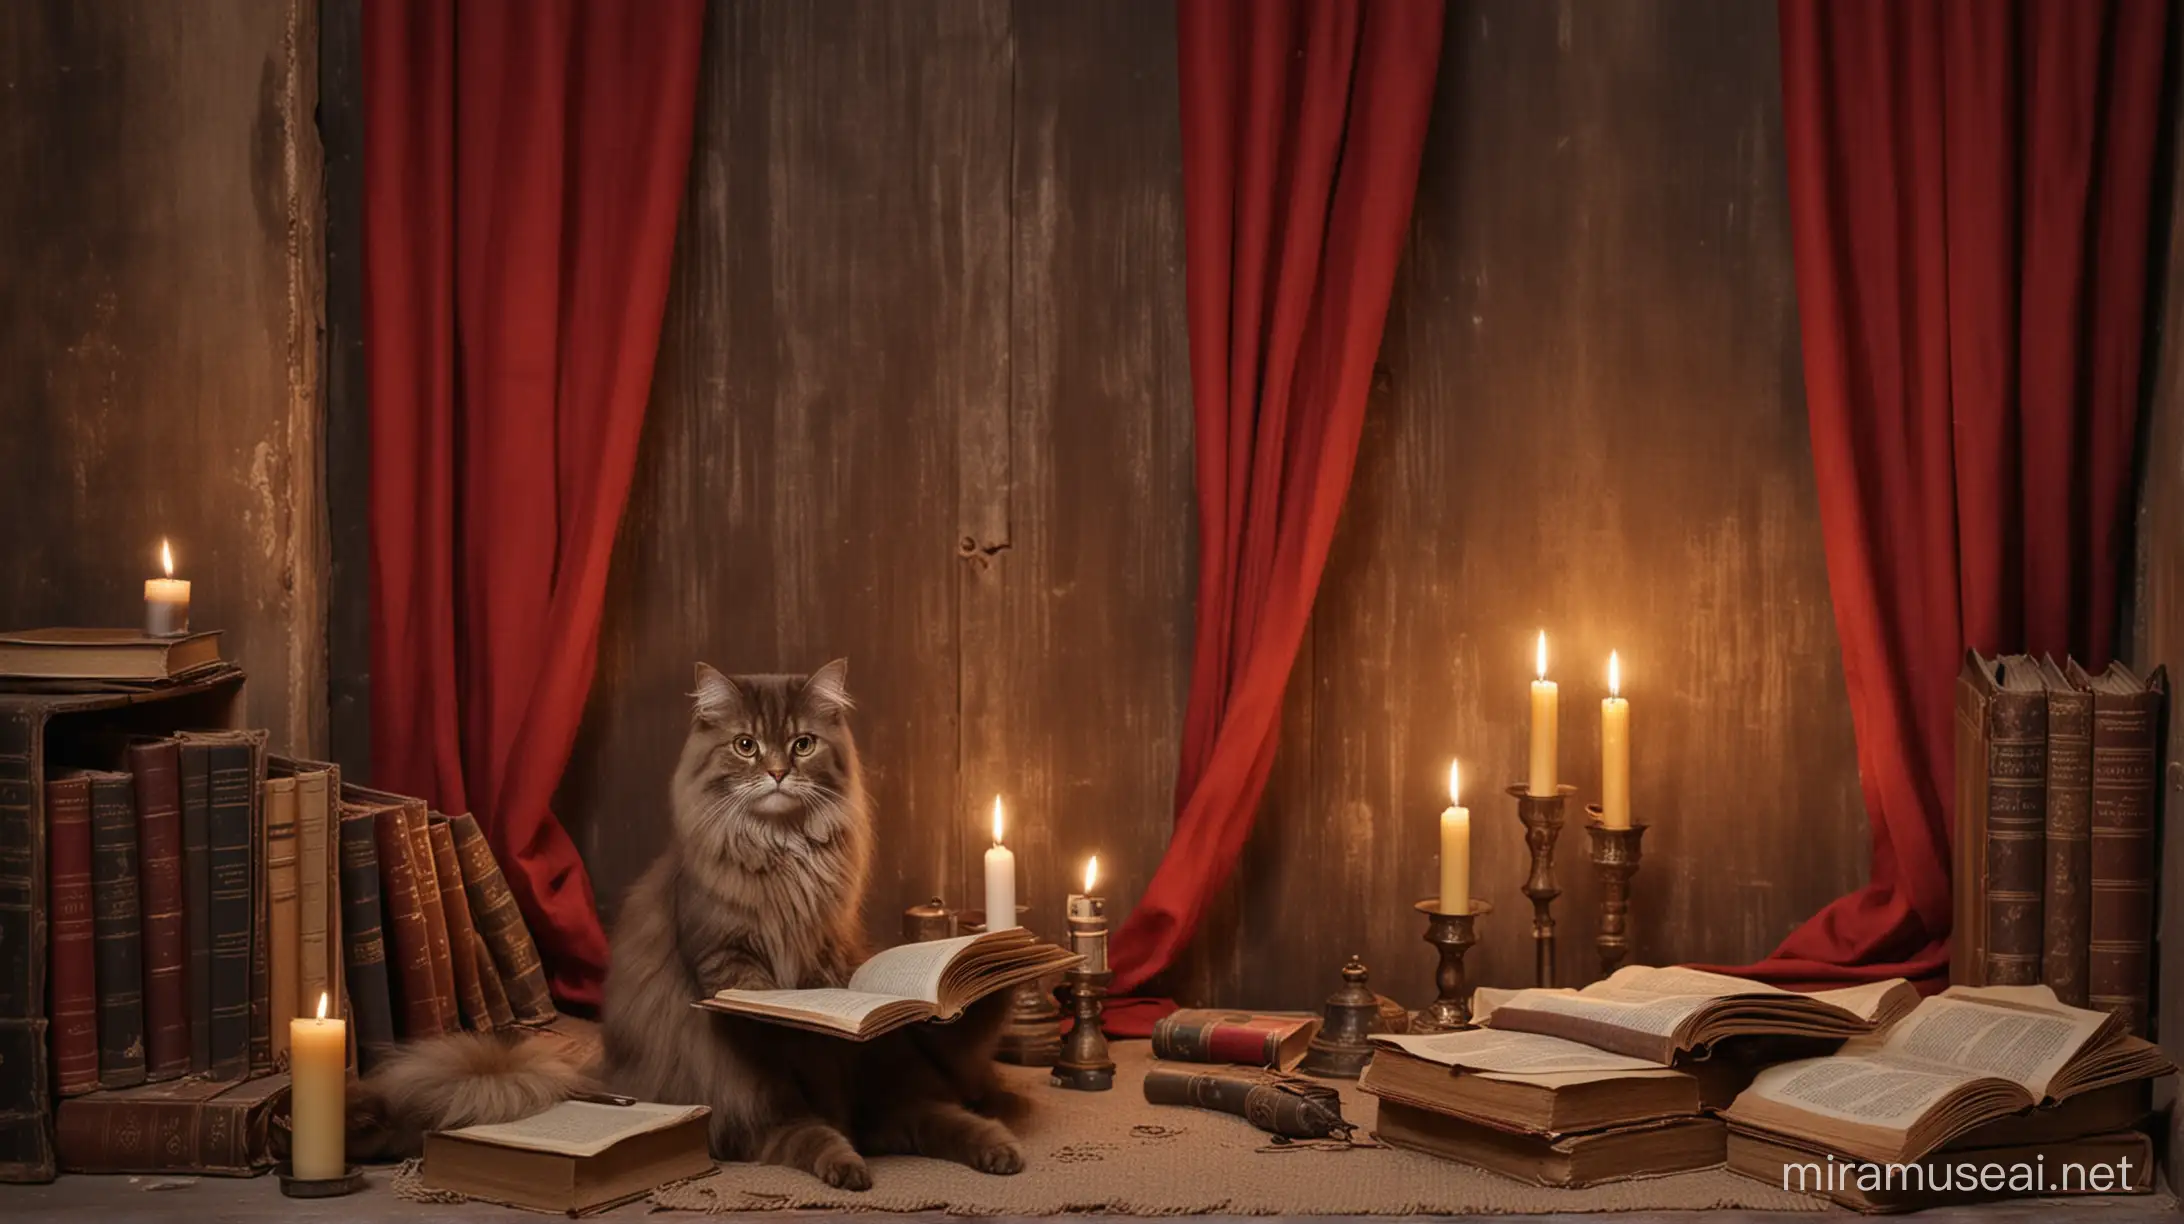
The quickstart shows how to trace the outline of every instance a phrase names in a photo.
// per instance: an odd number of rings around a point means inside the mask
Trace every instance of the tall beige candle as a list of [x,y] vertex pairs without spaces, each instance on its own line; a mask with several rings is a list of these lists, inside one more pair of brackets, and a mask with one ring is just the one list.
[[1619,695],[1619,659],[1612,650],[1608,668],[1609,695],[1602,703],[1602,823],[1605,828],[1628,829],[1631,821],[1629,791],[1629,730],[1630,702]]
[[1440,880],[1439,903],[1443,913],[1468,913],[1470,906],[1469,882],[1470,860],[1470,822],[1468,810],[1460,805],[1458,764],[1452,760],[1449,778],[1450,806],[1440,814]]
[[1528,790],[1535,795],[1554,795],[1557,789],[1558,686],[1545,678],[1547,664],[1545,635],[1543,629],[1537,638],[1536,679],[1531,686],[1531,712]]
[[329,999],[322,993],[315,1018],[294,1018],[290,1022],[290,1056],[292,1129],[291,1156],[292,1175],[299,1180],[332,1180],[346,1173],[345,1132],[345,1021],[325,1017]]

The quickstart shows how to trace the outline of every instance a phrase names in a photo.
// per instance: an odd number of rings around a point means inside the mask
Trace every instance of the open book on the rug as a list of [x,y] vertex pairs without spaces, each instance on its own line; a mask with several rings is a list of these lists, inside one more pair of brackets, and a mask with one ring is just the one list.
[[987,995],[1072,966],[1082,958],[1036,938],[1028,930],[1016,929],[903,945],[877,953],[856,970],[844,987],[794,990],[724,990],[696,1006],[861,1040],[928,1019],[954,1020],[966,1007]]
[[1704,1062],[1691,1069],[1672,1069],[1536,1033],[1462,1030],[1444,1033],[1372,1036],[1378,1051],[1361,1076],[1359,1089],[1381,1098],[1466,1117],[1505,1130],[1556,1135],[1700,1114],[1702,1108],[1726,1105],[1744,1085],[1749,1072],[1722,1080],[1713,1073],[1739,1070]]
[[1493,1029],[1542,1033],[1666,1066],[1680,1053],[1705,1050],[1726,1038],[1758,1036],[1854,1037],[1884,1028],[1918,1004],[1916,990],[1902,978],[1806,994],[1730,976],[1686,968],[1630,966],[1581,990],[1533,988],[1511,992],[1477,991],[1475,1013],[1483,1000],[1489,1009],[1482,1022]]
[[1779,1134],[1880,1163],[1916,1160],[1978,1126],[2039,1106],[2050,1106],[2084,1092],[2172,1073],[2176,1068],[2156,1046],[2123,1032],[2119,1016],[2061,1005],[2046,986],[1955,988],[1925,1001],[1886,1034],[1850,1042],[1835,1056],[1783,1063],[1760,1074],[1722,1115],[1738,1125]]

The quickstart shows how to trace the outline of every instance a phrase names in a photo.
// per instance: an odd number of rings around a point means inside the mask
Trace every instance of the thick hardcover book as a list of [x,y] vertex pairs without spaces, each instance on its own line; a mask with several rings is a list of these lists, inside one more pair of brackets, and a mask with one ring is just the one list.
[[102,1087],[117,1088],[142,1084],[146,1074],[143,992],[144,977],[137,837],[133,778],[124,772],[87,771],[91,801],[93,860],[94,929],[97,946],[96,975],[99,1000],[100,1080]]
[[187,997],[190,1010],[191,1051],[189,1068],[193,1074],[206,1074],[211,1070],[212,984],[210,794],[211,744],[185,741],[179,747],[187,964]]
[[2088,980],[2089,1005],[2121,1014],[2129,1032],[2147,1032],[2152,972],[2151,944],[2154,922],[2156,764],[2166,686],[2163,668],[2144,681],[2120,663],[2113,663],[2099,677],[2075,670],[2071,677],[2093,693],[2093,711],[2090,921]]
[[493,1029],[509,1028],[516,1023],[504,986],[492,954],[483,937],[473,929],[471,939],[486,1011]]
[[61,1169],[79,1173],[188,1173],[222,1176],[254,1176],[272,1168],[274,1120],[286,1114],[290,1083],[287,1075],[272,1075],[236,1084],[193,1078],[119,1091],[96,1093],[64,1101],[59,1110],[56,1141]]
[[322,993],[328,999],[328,1016],[344,1016],[336,969],[338,958],[335,879],[338,871],[333,814],[329,792],[333,766],[275,756],[269,760],[269,777],[285,777],[293,781],[296,813],[297,931],[298,945],[296,1015],[314,1015]]
[[138,831],[148,1080],[160,1081],[189,1073],[191,1046],[183,841],[180,810],[179,743],[172,739],[138,739],[128,744],[124,756],[133,779]]
[[427,828],[447,929],[450,954],[462,1022],[475,1031],[490,1031],[494,1026],[476,961],[476,936],[451,829],[445,817],[434,813]]
[[56,1088],[63,1097],[77,1095],[99,1088],[99,1031],[89,778],[77,776],[49,778],[45,786],[46,827],[49,842],[50,978],[50,1038]]
[[2090,880],[2090,839],[2093,705],[2091,695],[2072,683],[2065,671],[2051,658],[2040,660],[2048,708],[2048,733],[2044,884],[2042,902],[2043,942],[2042,980],[2064,1004],[2082,1007],[2088,1003],[2088,966],[2091,901]]
[[1723,1124],[1710,1118],[1685,1117],[1555,1136],[1509,1131],[1384,1097],[1379,1104],[1374,1133],[1385,1144],[1495,1171],[1510,1178],[1546,1186],[1572,1188],[1712,1167],[1723,1163],[1727,1131]]
[[449,816],[470,902],[473,922],[489,947],[516,1023],[548,1024],[557,1017],[537,950],[524,920],[480,826],[469,813]]
[[1474,1019],[1499,1031],[1540,1033],[1664,1066],[1673,1065],[1680,1057],[1733,1038],[1853,1038],[1881,1031],[1918,1004],[1917,990],[1901,977],[1814,992],[1794,992],[1742,978],[1682,967],[1627,966],[1581,990],[1537,988],[1509,991],[1483,987],[1474,992]]
[[435,997],[439,1006],[441,1030],[452,1032],[461,1030],[457,988],[453,964],[452,947],[438,874],[435,854],[429,832],[429,810],[421,800],[407,800],[404,805],[404,818],[410,841],[412,867],[425,924],[434,980]]
[[1156,1022],[1150,1039],[1155,1058],[1202,1063],[1225,1063],[1290,1070],[1300,1062],[1320,1025],[1319,1017],[1293,1014],[1260,1014],[1212,1009],[1183,1009]]
[[205,631],[178,637],[156,636],[126,629],[48,628],[0,633],[0,676],[46,679],[86,680],[169,681],[220,665],[220,631]]
[[618,1106],[571,1100],[517,1122],[468,1127],[432,1133],[425,1140],[421,1173],[426,1188],[548,1213],[581,1217],[638,1198],[666,1183],[701,1175],[716,1167],[707,1148],[707,1107],[642,1103]]
[[246,1077],[251,1069],[251,952],[254,923],[252,887],[254,783],[251,747],[246,741],[208,738],[209,760],[208,821],[210,852],[209,940],[211,951],[209,995],[209,1075],[222,1081]]
[[367,1072],[396,1048],[390,988],[383,934],[375,811],[369,807],[337,803],[338,823],[335,830],[341,856],[339,886],[342,908],[343,968],[359,1062]]
[[373,813],[379,859],[383,919],[392,956],[390,978],[396,997],[399,1038],[410,1041],[441,1033],[440,1008],[430,952],[429,936],[418,891],[406,821],[401,806],[377,806]]
[[[269,895],[269,994],[273,1062],[276,1068],[286,1068],[289,1045],[289,1022],[299,1013],[301,945],[296,785],[294,776],[269,776],[263,784],[262,802],[266,812],[267,876]],[[311,1003],[315,1015],[316,996]]]
[[1950,979],[1957,984],[2029,984],[2039,981],[2044,931],[2041,912],[2045,855],[2046,743],[2046,692],[2036,663],[2024,655],[1987,660],[1968,650],[1957,686],[1956,736],[1957,816],[1953,888],[1955,896]]

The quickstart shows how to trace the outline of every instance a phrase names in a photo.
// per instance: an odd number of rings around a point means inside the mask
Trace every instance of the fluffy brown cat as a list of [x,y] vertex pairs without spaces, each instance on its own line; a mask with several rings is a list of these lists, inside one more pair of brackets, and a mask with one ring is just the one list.
[[[873,837],[850,727],[845,662],[835,661],[808,676],[727,676],[699,663],[692,724],[672,784],[673,834],[668,848],[629,892],[617,922],[605,995],[602,1061],[589,1076],[612,1091],[649,1100],[709,1105],[713,1153],[720,1159],[764,1161],[803,1169],[840,1188],[865,1189],[872,1181],[862,1154],[902,1152],[955,1160],[992,1173],[1015,1173],[1024,1162],[1015,1138],[994,1115],[1016,1104],[995,1080],[992,1057],[1007,1010],[1007,991],[987,998],[951,1025],[916,1026],[862,1044],[694,1009],[690,1002],[726,988],[804,988],[842,985],[863,956],[860,915]],[[363,1103],[385,1148],[403,1150],[424,1130],[518,1116],[569,1095],[581,1082],[571,1069],[538,1052],[474,1037],[443,1039],[409,1048],[363,1084]]]

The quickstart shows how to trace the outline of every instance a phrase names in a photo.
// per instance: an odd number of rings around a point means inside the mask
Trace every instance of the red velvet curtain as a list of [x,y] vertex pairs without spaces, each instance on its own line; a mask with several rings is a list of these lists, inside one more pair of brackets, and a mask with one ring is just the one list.
[[610,549],[626,497],[651,378],[691,140],[703,9],[702,0],[375,0],[364,7],[366,363],[371,400],[373,781],[480,817],[539,946],[557,997],[596,1003],[608,956],[584,864],[548,806],[568,759],[593,672]]
[[[1181,0],[1178,17],[1185,198],[1187,305],[1192,362],[1200,533],[1200,572],[1193,671],[1178,781],[1176,831],[1147,891],[1113,940],[1115,988],[1128,991],[1168,965],[1188,940],[1208,900],[1230,874],[1251,826],[1276,748],[1282,693],[1299,647],[1352,468],[1397,261],[1408,225],[1441,46],[1442,0]],[[1111,1033],[1135,1027],[1118,1014]]]
[[1783,0],[1779,6],[1792,229],[1810,425],[1827,561],[1872,835],[1871,881],[1795,930],[1767,961],[1744,971],[1791,984],[1837,983],[1899,974],[1935,985],[1946,972],[1950,918],[1954,681],[1964,648],[2071,653],[2099,668],[2114,650],[2135,441],[2151,191],[2168,11],[2160,0]]

